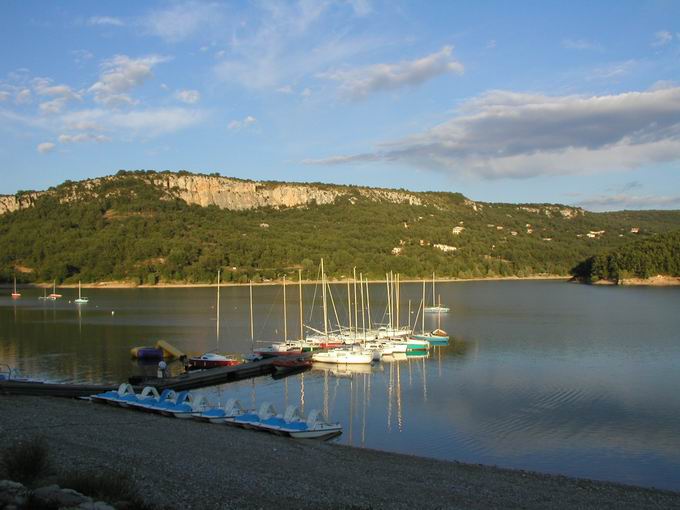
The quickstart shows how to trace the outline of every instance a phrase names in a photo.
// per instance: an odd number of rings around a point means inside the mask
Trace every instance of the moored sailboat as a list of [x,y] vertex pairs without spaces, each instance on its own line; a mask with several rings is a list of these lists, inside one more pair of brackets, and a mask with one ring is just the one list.
[[442,306],[440,301],[437,305],[435,298],[436,290],[435,292],[436,284],[435,273],[433,273],[432,278],[432,306],[425,306],[424,311],[430,313],[446,313],[450,311],[449,307]]
[[16,275],[14,278],[14,286],[13,291],[11,295],[12,299],[19,299],[21,296],[21,294],[17,292],[17,290]]
[[87,297],[83,297],[81,291],[81,282],[79,279],[78,290],[78,298],[73,301],[77,304],[85,304],[89,302],[89,298]]

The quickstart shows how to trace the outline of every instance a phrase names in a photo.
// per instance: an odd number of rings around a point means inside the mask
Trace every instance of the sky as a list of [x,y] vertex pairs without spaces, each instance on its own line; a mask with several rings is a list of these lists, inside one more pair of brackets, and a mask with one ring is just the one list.
[[480,201],[562,203],[597,211],[628,209],[680,209],[680,1],[516,2],[339,0],[246,2],[175,1],[115,2],[23,0],[0,5],[0,194],[51,187],[62,182],[113,174],[121,169],[184,170],[258,180],[317,182],[456,192]]

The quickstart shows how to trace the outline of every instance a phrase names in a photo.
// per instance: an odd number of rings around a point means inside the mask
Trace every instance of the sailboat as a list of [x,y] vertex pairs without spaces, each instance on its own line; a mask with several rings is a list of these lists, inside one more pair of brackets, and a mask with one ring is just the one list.
[[19,299],[21,296],[21,294],[17,292],[16,275],[14,278],[14,287],[13,291],[11,295],[12,299]]
[[447,307],[441,306],[441,302],[438,304],[436,304],[435,295],[435,285],[436,287],[435,278],[435,274],[433,271],[432,280],[432,306],[425,306],[424,311],[431,313],[445,313],[451,310]]
[[[447,332],[441,329],[441,310],[438,313],[438,320],[437,329],[430,332],[425,332],[425,318],[423,313],[422,320],[422,328],[420,334],[414,334],[412,338],[429,342],[430,345],[448,345],[449,340],[449,336]],[[424,305],[425,299],[425,282],[423,282],[423,293],[422,302]],[[439,299],[439,305],[441,305],[440,298]]]
[[[188,369],[206,369],[224,366],[231,366],[240,364],[240,362],[232,356],[227,356],[213,352],[208,352],[198,356],[193,356],[188,359]],[[217,278],[216,315],[216,329],[217,345],[219,345],[220,327],[220,293],[221,273],[218,269]]]
[[77,304],[85,304],[89,302],[89,298],[81,296],[81,283],[79,279],[78,294],[78,298],[73,301]]
[[47,292],[47,288],[45,286],[43,289],[43,296],[39,296],[38,299],[41,300],[46,300],[50,299],[47,295],[46,290]]
[[53,291],[49,296],[48,294],[48,299],[53,300],[55,300],[62,297],[62,295],[57,293],[56,292],[56,280],[54,280],[53,283]]

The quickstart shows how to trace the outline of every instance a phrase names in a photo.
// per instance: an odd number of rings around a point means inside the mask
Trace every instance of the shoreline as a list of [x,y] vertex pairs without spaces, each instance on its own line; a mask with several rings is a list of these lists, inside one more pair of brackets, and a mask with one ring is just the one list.
[[[160,283],[153,285],[116,281],[103,281],[94,283],[84,283],[80,285],[84,289],[129,289],[134,288],[151,289],[156,288],[160,289],[171,288],[215,288],[217,283]],[[437,278],[435,283],[449,283],[491,281],[511,281],[562,280],[566,281],[571,280],[572,276],[560,275],[537,275],[525,277],[510,276],[505,277],[453,278]],[[40,283],[17,284],[17,289],[46,288],[52,288],[52,282],[44,282]],[[253,282],[252,286],[275,286],[283,284],[283,279],[261,282]],[[250,283],[221,282],[219,287],[248,287]],[[58,284],[57,289],[78,289],[78,283]],[[329,280],[327,284],[346,284],[348,278],[342,279]],[[402,279],[399,283],[422,283],[423,279]],[[384,284],[386,280],[363,280],[370,284]],[[317,280],[302,280],[303,285],[319,284]],[[287,286],[298,285],[298,280],[287,280]],[[0,288],[13,288],[12,283],[2,283]],[[425,282],[432,281],[426,279]]]
[[148,501],[162,508],[383,508],[528,508],[532,509],[583,508],[668,508],[680,506],[680,492],[481,465],[440,460],[308,440],[295,440],[231,427],[171,418],[84,401],[42,397],[0,396],[1,435],[0,448],[41,435],[47,441],[55,470],[79,469],[89,472],[118,472],[128,474]]

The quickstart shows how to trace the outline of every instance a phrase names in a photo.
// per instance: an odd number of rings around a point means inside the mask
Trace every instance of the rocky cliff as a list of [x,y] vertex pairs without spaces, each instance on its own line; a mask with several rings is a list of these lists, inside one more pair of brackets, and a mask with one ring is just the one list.
[[[181,199],[190,204],[205,206],[213,205],[223,209],[234,210],[242,210],[266,207],[280,208],[285,207],[299,207],[314,203],[319,204],[331,204],[342,196],[353,197],[360,196],[370,200],[421,205],[423,201],[416,194],[403,191],[384,189],[328,185],[265,182],[240,180],[221,176],[180,173],[126,173],[126,178],[131,176],[150,182],[169,196]],[[0,196],[0,215],[32,206],[36,199],[45,194],[55,194],[56,190]],[[96,195],[100,184],[121,178],[121,176],[111,176],[79,182],[70,187],[60,187],[59,195],[61,202],[71,202],[79,198],[74,186],[90,195]]]

